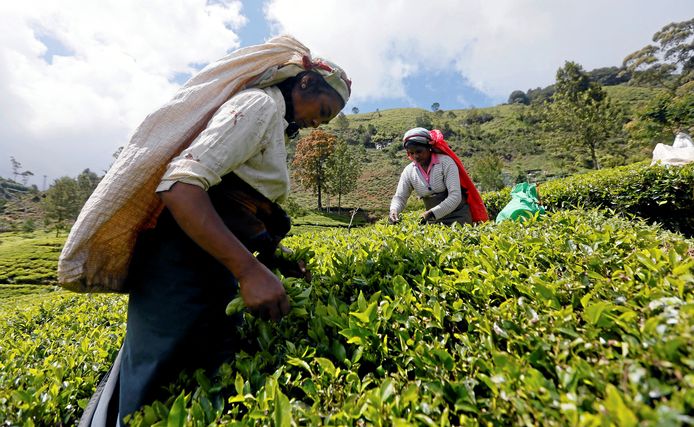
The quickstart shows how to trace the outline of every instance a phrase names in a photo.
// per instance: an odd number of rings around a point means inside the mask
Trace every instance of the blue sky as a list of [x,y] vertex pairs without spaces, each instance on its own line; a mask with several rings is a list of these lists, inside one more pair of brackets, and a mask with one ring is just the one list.
[[36,175],[31,182],[41,187],[44,174],[49,183],[62,175],[75,176],[86,168],[101,172],[111,164],[113,152],[128,141],[129,136],[146,115],[170,98],[185,80],[200,67],[234,49],[258,43],[280,33],[291,33],[309,47],[315,55],[328,58],[345,68],[353,82],[353,95],[344,112],[350,114],[354,106],[362,112],[402,107],[430,108],[437,101],[443,110],[489,106],[504,102],[512,91],[551,85],[556,71],[568,59],[582,64],[585,69],[618,65],[626,55],[648,44],[653,34],[668,23],[691,19],[694,12],[693,0],[585,0],[580,2],[565,0],[306,0],[98,0],[34,0],[0,2],[0,176],[11,177],[10,155]]

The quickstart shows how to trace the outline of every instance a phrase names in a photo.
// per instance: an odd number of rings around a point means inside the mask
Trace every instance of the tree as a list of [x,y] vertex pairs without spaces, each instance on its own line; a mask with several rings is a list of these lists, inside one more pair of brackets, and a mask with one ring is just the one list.
[[666,89],[667,93],[654,98],[640,111],[635,119],[627,127],[632,135],[648,139],[671,140],[674,134],[691,126],[693,122],[692,106],[694,101],[694,18],[687,21],[668,24],[653,35],[654,45],[648,45],[626,57],[623,63],[626,71],[633,74],[631,81],[638,84],[648,84]]
[[575,147],[587,150],[590,156],[593,168],[600,169],[597,154],[598,150],[612,137],[616,136],[621,130],[621,111],[611,103],[606,93],[599,84],[590,81],[587,75],[579,64],[567,61],[564,66],[557,71],[555,90],[551,104],[547,103],[546,111],[548,122],[548,127],[557,132],[563,149]]
[[694,18],[687,21],[676,23],[670,23],[654,34],[653,39],[654,45],[648,45],[637,51],[630,54],[624,59],[623,64],[625,71],[633,74],[632,81],[638,83],[651,84],[665,88],[672,95],[694,91]]
[[503,167],[503,162],[499,157],[491,154],[484,155],[474,162],[472,172],[476,182],[478,183],[482,191],[494,191],[502,189],[504,186],[502,171]]
[[440,129],[445,139],[449,139],[456,135],[456,133],[454,129],[453,129],[448,121],[446,121]]
[[531,89],[527,90],[527,95],[529,99],[531,104],[540,105],[549,100],[550,100],[555,90],[554,85],[549,86],[544,88],[537,87],[539,88]]
[[612,66],[614,67],[603,67],[594,69],[587,73],[590,80],[598,83],[603,86],[609,86],[618,85],[622,83],[627,83],[631,78],[631,74],[624,69]]
[[441,105],[437,102],[435,102],[431,105],[431,109],[433,112],[437,112],[439,110],[440,106]]
[[366,133],[362,133],[359,142],[360,146],[365,147],[373,147],[374,145],[371,134]]
[[74,220],[78,215],[82,205],[79,200],[78,195],[78,185],[76,180],[66,176],[56,179],[46,192],[43,200],[43,204],[47,222],[55,224],[56,234],[61,230],[65,228],[65,223],[69,220]]
[[357,114],[359,113],[359,109],[357,107],[353,107],[351,111],[352,111],[353,114]]
[[43,202],[46,219],[48,223],[53,223],[57,232],[61,230],[65,227],[65,223],[76,219],[80,211],[98,184],[101,178],[87,168],[75,179],[65,176],[54,181],[54,182],[46,192]]
[[[596,85],[592,85],[588,76],[583,70],[581,65],[575,62],[567,61],[563,67],[558,69],[556,76],[554,99],[558,96],[571,101],[577,101],[581,95],[586,93],[589,89],[599,87]],[[594,90],[588,94],[597,99],[605,96],[605,92],[601,90]]]
[[694,94],[686,94],[674,97],[669,94],[663,93],[651,99],[637,114],[635,118],[626,126],[630,134],[634,137],[651,141],[671,142],[674,135],[681,131],[687,131],[694,123]]
[[530,104],[530,100],[526,94],[521,90],[514,90],[510,95],[508,101],[509,104],[521,104],[528,105]]
[[22,167],[21,163],[16,160],[12,155],[10,158],[12,167],[13,175],[13,180],[16,181],[18,176],[21,172]]
[[335,123],[340,130],[345,130],[350,127],[349,126],[349,121],[346,116],[343,112],[340,112],[335,119]]
[[322,209],[322,191],[325,187],[326,183],[326,162],[328,158],[334,150],[336,142],[335,135],[316,129],[311,132],[308,136],[300,139],[297,145],[295,154],[292,164],[294,177],[302,187],[312,190],[317,196],[317,205],[319,210]]
[[468,126],[474,124],[483,124],[490,121],[494,119],[493,115],[487,112],[480,112],[474,107],[470,108],[462,119],[461,122],[464,126]]
[[30,176],[34,176],[34,175],[31,171],[27,170],[20,173],[21,177],[22,176],[21,180],[23,185],[25,186],[28,184],[28,180]]
[[34,173],[28,170],[22,171],[22,164],[18,161],[11,155],[10,159],[12,167],[13,179],[16,183],[19,175],[21,178],[21,182],[25,187],[28,183],[29,177],[34,176]]
[[77,188],[77,194],[76,194],[80,208],[84,205],[89,197],[97,186],[101,179],[98,175],[87,168],[76,178]]
[[433,124],[432,120],[427,113],[423,113],[421,114],[415,118],[415,126],[418,127],[422,127],[427,129],[431,129],[433,128]]
[[329,194],[337,195],[338,199],[338,213],[341,209],[341,196],[347,194],[356,189],[357,181],[361,173],[362,164],[359,152],[355,149],[349,146],[343,141],[338,141],[333,152],[328,158],[326,164],[326,189]]

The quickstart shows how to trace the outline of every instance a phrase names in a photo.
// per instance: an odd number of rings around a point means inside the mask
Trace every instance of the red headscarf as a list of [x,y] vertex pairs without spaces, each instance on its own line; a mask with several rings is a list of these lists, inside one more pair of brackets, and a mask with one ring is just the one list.
[[441,131],[437,129],[429,131],[432,141],[432,148],[439,152],[448,156],[453,159],[457,166],[459,171],[460,184],[467,192],[467,201],[470,209],[473,222],[481,222],[489,220],[488,214],[483,201],[478,191],[466,171],[461,161],[451,149],[446,142]]

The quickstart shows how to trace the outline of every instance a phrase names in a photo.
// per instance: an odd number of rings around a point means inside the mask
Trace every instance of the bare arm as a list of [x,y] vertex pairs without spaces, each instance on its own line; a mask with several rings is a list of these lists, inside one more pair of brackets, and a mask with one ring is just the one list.
[[168,191],[159,193],[162,200],[184,232],[202,248],[228,268],[239,281],[240,293],[245,304],[250,310],[269,315],[274,321],[289,312],[289,302],[283,286],[276,276],[271,272],[251,254],[226,226],[215,210],[207,193],[198,186],[178,182]]
[[407,168],[406,166],[400,176],[396,192],[391,201],[390,208],[390,212],[389,216],[392,222],[397,222],[399,219],[398,214],[403,211],[413,188],[407,176]]

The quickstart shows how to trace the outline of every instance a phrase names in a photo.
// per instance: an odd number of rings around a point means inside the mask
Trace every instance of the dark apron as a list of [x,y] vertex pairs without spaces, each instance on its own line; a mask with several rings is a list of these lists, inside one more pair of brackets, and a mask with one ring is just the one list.
[[[219,262],[197,245],[177,224],[170,212],[165,209],[158,219],[156,227],[139,235],[127,277],[129,293],[127,330],[123,346],[110,372],[103,378],[80,421],[80,426],[98,427],[115,425],[117,416],[123,417],[156,400],[168,397],[167,385],[175,380],[183,370],[202,368],[212,373],[221,363],[232,359],[240,344],[236,332],[241,316],[226,316],[225,307],[237,294],[237,282],[231,273]],[[259,252],[258,259],[270,266],[277,243],[290,229],[289,219],[279,205],[271,202],[231,172],[208,192],[213,206],[227,226],[250,251]]]
[[[462,200],[456,209],[447,215],[439,219],[433,219],[426,221],[429,223],[438,223],[447,225],[451,225],[456,222],[460,224],[472,224],[472,218],[469,206],[467,202],[467,191],[461,187],[462,195]],[[448,196],[448,190],[440,193],[436,193],[422,198],[426,209],[429,210],[435,207],[444,201]]]

